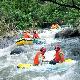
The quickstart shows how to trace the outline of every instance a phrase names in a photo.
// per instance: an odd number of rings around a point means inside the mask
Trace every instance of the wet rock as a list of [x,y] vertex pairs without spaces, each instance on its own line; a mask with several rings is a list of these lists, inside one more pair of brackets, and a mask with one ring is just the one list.
[[73,48],[71,51],[74,56],[80,56],[80,48]]
[[80,34],[78,30],[79,29],[72,29],[68,28],[70,29],[64,29],[61,31],[57,33],[56,32],[55,38],[60,38],[58,37],[67,38],[73,37],[80,36]]
[[77,27],[77,28],[80,34],[80,23]]
[[11,51],[10,55],[17,54],[19,54],[24,51],[22,48],[18,48],[14,49],[13,51]]
[[70,37],[73,37],[80,36],[80,34],[78,30],[76,29],[77,30],[73,30],[70,35]]

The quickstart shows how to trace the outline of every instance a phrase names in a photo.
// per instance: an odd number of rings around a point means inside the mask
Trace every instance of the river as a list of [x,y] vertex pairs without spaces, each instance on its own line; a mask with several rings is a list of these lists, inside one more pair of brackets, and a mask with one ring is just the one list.
[[[80,46],[80,38],[78,37],[63,39],[60,38],[56,39],[54,38],[55,34],[56,33],[50,32],[52,33],[48,33],[51,31],[47,31],[45,30],[46,35],[50,34],[52,34],[48,36],[50,37],[44,35],[43,37],[46,41],[46,43],[44,44],[36,44],[32,45],[16,46],[15,43],[15,37],[13,38],[8,39],[6,38],[2,41],[0,41],[0,80],[80,80],[80,52],[79,54]],[[36,52],[39,48],[43,46],[47,48],[47,52],[52,51],[53,51],[54,47],[57,44],[59,44],[61,47],[65,55],[65,58],[70,58],[75,60],[76,62],[75,64],[69,67],[65,63],[65,65],[52,66],[48,68],[47,64],[44,68],[44,66],[41,68],[38,67],[38,68],[34,70],[19,69],[18,70],[16,66],[20,63],[33,63],[33,58]],[[14,49],[20,50],[19,54],[10,55],[11,51],[15,50]],[[42,32],[41,34],[43,34]]]

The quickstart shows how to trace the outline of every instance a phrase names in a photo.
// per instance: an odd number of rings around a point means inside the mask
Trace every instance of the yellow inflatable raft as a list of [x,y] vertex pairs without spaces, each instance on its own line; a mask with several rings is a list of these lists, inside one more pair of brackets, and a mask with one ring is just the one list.
[[32,45],[33,44],[33,40],[29,40],[21,39],[22,40],[19,40],[15,43],[19,46],[24,45]]
[[[30,63],[26,64],[21,63],[17,65],[17,68],[24,69],[24,68],[28,69],[32,67],[34,65],[32,64],[28,64]],[[75,60],[69,59],[65,59],[65,62],[63,63],[71,63]],[[62,63],[57,63],[60,64]]]

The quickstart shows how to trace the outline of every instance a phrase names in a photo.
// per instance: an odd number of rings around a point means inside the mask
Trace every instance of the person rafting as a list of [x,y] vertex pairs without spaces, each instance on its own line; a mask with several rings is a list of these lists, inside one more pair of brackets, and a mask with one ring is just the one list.
[[35,39],[36,38],[40,38],[37,32],[35,31],[33,31],[33,38]]
[[51,29],[58,29],[60,27],[57,23],[53,23],[55,24],[52,24]]
[[45,58],[44,53],[45,55],[46,49],[47,48],[42,47],[36,54],[34,58],[34,64],[35,66],[41,64],[42,62]]
[[23,37],[24,39],[31,38],[30,32],[28,31],[24,31],[23,33]]
[[53,65],[57,63],[61,63],[64,62],[65,58],[64,60],[64,54],[61,49],[60,46],[56,46],[55,49],[56,52],[54,56],[54,59],[49,62],[49,64],[53,64]]

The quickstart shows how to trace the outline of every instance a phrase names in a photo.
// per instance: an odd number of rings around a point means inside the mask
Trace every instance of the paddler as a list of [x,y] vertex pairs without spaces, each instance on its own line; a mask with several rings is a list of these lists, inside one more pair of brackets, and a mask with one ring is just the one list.
[[45,55],[46,49],[47,48],[42,47],[36,54],[34,58],[34,64],[35,66],[41,64],[42,62],[45,58],[44,53]]
[[57,23],[53,23],[51,27],[51,29],[58,29],[60,27]]
[[35,31],[33,31],[33,38],[35,39],[36,38],[40,38],[37,32]]
[[23,37],[24,39],[31,38],[30,31],[26,30],[28,31],[24,31],[23,33]]
[[53,65],[57,63],[61,63],[64,62],[64,54],[61,49],[60,46],[56,46],[55,49],[56,52],[54,56],[55,56],[53,60],[50,61],[49,64],[53,64]]

